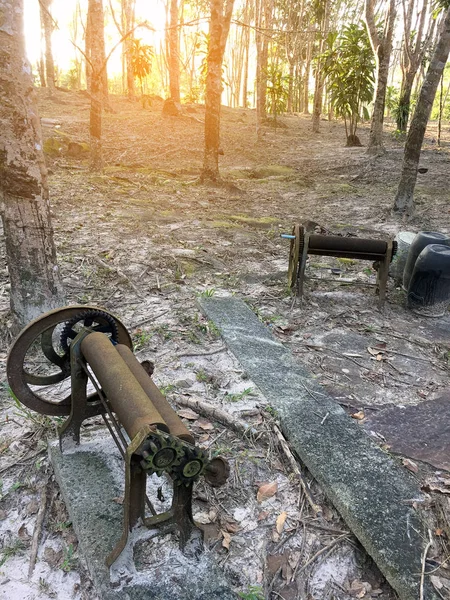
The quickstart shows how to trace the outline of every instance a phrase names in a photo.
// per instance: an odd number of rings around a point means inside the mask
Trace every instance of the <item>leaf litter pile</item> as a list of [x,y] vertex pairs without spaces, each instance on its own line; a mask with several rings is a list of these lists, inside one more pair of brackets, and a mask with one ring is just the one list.
[[[261,142],[255,144],[254,111],[223,108],[221,172],[226,183],[218,187],[197,184],[202,155],[203,107],[194,105],[180,117],[162,118],[159,105],[148,110],[116,98],[116,113],[105,115],[105,170],[100,174],[90,174],[85,156],[68,156],[66,141],[88,142],[88,102],[82,94],[58,92],[53,100],[40,97],[40,113],[46,120],[43,138],[61,141],[47,145],[53,218],[60,266],[69,303],[101,305],[117,315],[131,331],[137,359],[155,362],[154,380],[206,451],[228,458],[232,470],[227,485],[215,490],[200,482],[194,490],[194,517],[204,528],[206,541],[237,592],[245,599],[393,599],[397,597],[304,467],[294,457],[279,428],[276,414],[224,345],[215,326],[200,313],[196,297],[235,293],[246,300],[262,320],[362,427],[383,407],[412,406],[439,396],[448,386],[449,347],[437,325],[404,310],[404,293],[390,281],[385,312],[378,311],[374,291],[375,274],[368,263],[319,257],[308,262],[305,300],[300,304],[287,289],[286,276],[289,247],[279,236],[299,220],[337,234],[381,238],[395,235],[399,225],[387,216],[402,157],[399,143],[389,137],[387,155],[375,162],[360,149],[345,149],[342,124],[323,123],[320,137],[312,135],[308,117],[284,117],[285,129],[267,129]],[[59,421],[38,415],[11,400],[5,383],[1,395],[0,598],[96,598],[67,513],[47,459],[47,440],[55,437]],[[424,566],[441,598],[450,598],[450,475],[406,455],[397,461],[422,482],[428,506],[417,506],[429,523],[430,541]],[[439,154],[426,145],[424,157],[434,176],[418,187],[418,196],[428,203],[426,215],[422,210],[410,228],[448,230],[448,214],[442,214],[438,191],[449,183],[441,165],[447,146]],[[137,568],[150,572],[177,551],[177,541],[170,536],[154,539],[136,553]],[[2,364],[10,341],[7,272],[2,248],[0,308],[2,312]],[[82,440],[106,435],[97,418],[83,427]],[[389,442],[367,428],[388,452]],[[159,509],[170,501],[163,485]]]

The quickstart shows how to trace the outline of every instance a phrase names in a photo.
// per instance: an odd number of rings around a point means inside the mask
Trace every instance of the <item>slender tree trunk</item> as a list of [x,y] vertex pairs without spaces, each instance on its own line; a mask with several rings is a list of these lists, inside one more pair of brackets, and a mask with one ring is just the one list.
[[[132,59],[133,35],[131,35],[126,38],[124,45],[126,64],[126,76],[127,94],[129,100],[134,100],[136,95],[135,88],[135,79],[134,77]],[[121,0],[124,4],[124,30],[122,35],[125,35],[129,31],[133,29],[135,22],[135,17],[134,0]]]
[[409,71],[405,73],[402,83],[399,97],[396,121],[397,131],[406,132],[409,119],[410,106],[412,90],[416,73],[416,71]]
[[50,8],[52,0],[40,0],[40,4],[41,21],[43,25],[45,41],[45,54],[46,74],[47,86],[50,94],[55,90],[55,70],[52,49],[52,41],[53,23]]
[[16,0],[12,11],[10,0],[0,0],[0,13],[2,17],[0,28],[0,207],[5,237],[7,262],[11,287],[10,300],[16,330],[41,314],[63,304],[61,287],[51,224],[46,170],[42,147],[42,137],[34,99],[31,69],[26,59],[23,31],[23,0]]
[[287,105],[286,109],[288,113],[292,113],[293,111],[293,104],[294,82],[294,63],[290,61],[289,66],[289,73],[288,90]]
[[90,162],[90,169],[94,171],[102,170],[103,165],[102,142],[102,87],[103,73],[106,67],[104,60],[104,24],[102,0],[89,0],[88,5],[88,29],[90,29],[90,60],[92,65],[90,93],[91,97],[90,120],[90,147],[91,151]]
[[244,68],[242,88],[242,107],[247,109],[248,105],[248,82],[249,60],[250,33],[248,26],[245,30],[245,45],[244,64]]
[[178,24],[179,20],[178,11],[178,0],[170,0],[170,28],[168,32],[169,42],[168,41],[169,51],[168,61],[169,67],[170,97],[176,102],[180,102],[180,56],[179,31]]
[[392,50],[392,43],[394,27],[396,15],[396,5],[395,0],[389,0],[389,7],[385,19],[385,30],[381,36],[376,25],[374,11],[374,0],[366,0],[365,15],[367,28],[373,51],[376,59],[377,69],[377,77],[376,88],[369,140],[368,152],[376,155],[384,152],[383,139],[383,129],[385,101],[388,79],[390,58]]
[[45,71],[45,63],[44,58],[42,52],[41,54],[38,65],[39,78],[41,87],[45,88],[46,86]]
[[220,138],[220,116],[222,85],[222,66],[224,53],[229,30],[234,0],[210,0],[210,10],[211,10],[207,64],[205,108],[205,146],[203,168],[200,180],[216,181],[220,178],[218,161]]
[[256,105],[257,127],[257,134],[259,138],[261,134],[261,127],[267,113],[266,105],[267,85],[268,52],[269,50],[269,32],[272,22],[273,5],[272,0],[257,0],[256,5],[256,46],[257,54],[256,77]]
[[427,124],[430,116],[436,92],[446,64],[450,50],[450,7],[446,12],[441,32],[422,86],[406,142],[401,177],[394,203],[394,212],[410,216],[414,211],[414,192],[417,176],[417,172],[422,146]]
[[[319,133],[320,129],[320,120],[322,111],[324,84],[324,76],[322,70],[322,66],[320,58],[318,58],[316,66],[315,85],[313,106],[312,129],[314,133]],[[324,8],[324,14],[321,26],[321,37],[319,47],[319,56],[324,52],[326,44],[326,38],[328,34],[329,24],[329,11],[330,9],[329,0],[326,0]]]

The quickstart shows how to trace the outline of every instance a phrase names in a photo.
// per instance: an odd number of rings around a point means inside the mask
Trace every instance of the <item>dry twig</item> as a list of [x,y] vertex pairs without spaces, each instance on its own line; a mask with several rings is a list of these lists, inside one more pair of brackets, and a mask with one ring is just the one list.
[[432,540],[431,530],[428,530],[429,540],[424,550],[422,559],[422,563],[420,583],[420,593],[419,600],[423,600],[424,598],[424,583],[425,573],[426,559],[428,552],[428,551],[432,545],[433,541]]
[[297,461],[291,451],[286,439],[280,430],[276,425],[273,425],[273,430],[288,461],[291,467],[298,479],[304,495],[308,503],[316,516],[320,516],[323,512],[321,507],[314,502],[304,480]]
[[241,419],[230,414],[221,409],[201,400],[188,398],[179,396],[175,396],[174,399],[176,403],[190,408],[195,411],[209,418],[214,419],[242,435],[261,436],[261,433]]
[[37,556],[40,535],[44,519],[46,509],[47,501],[47,490],[48,480],[44,485],[41,494],[40,504],[33,534],[28,575],[29,580],[33,573],[35,567]]

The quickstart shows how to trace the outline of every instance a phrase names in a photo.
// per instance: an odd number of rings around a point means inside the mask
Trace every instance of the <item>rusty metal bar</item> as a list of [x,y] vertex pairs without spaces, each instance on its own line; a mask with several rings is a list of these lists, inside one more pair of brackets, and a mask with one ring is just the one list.
[[120,344],[116,346],[116,350],[122,358],[129,369],[150,399],[153,404],[159,412],[167,425],[171,434],[191,444],[195,444],[194,438],[173,409],[142,366],[128,347]]
[[81,344],[82,353],[92,369],[120,422],[131,439],[135,437],[145,425],[155,426],[162,431],[169,432],[169,428],[160,413],[150,401],[147,395],[111,342],[104,334],[94,332],[85,337]]
[[335,236],[328,236],[313,234],[309,236],[308,250],[308,254],[339,257],[352,258],[364,260],[377,260],[384,259],[386,255],[387,245],[387,241],[359,238],[350,238]]

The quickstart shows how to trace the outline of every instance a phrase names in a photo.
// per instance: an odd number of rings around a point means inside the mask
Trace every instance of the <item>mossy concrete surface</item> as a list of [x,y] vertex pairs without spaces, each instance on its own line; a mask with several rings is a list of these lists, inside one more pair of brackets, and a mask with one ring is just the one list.
[[62,454],[57,444],[50,446],[50,458],[75,531],[78,538],[80,550],[88,568],[98,595],[104,600],[208,600],[233,600],[237,597],[228,586],[224,576],[221,572],[209,553],[205,553],[197,560],[188,561],[181,571],[176,559],[163,566],[159,565],[158,573],[142,571],[137,572],[129,584],[114,589],[110,582],[110,573],[104,561],[122,535],[122,513],[123,509],[117,499],[124,495],[116,474],[120,473],[117,463],[120,459],[115,448],[113,440],[109,438],[103,443],[93,445],[92,450],[82,444],[79,451]]
[[[377,446],[312,377],[272,335],[243,301],[235,297],[198,299],[202,309],[220,330],[224,340],[250,377],[279,415],[282,428],[292,447],[323,488],[325,492],[402,600],[418,600],[420,596],[421,561],[428,536],[420,519],[412,506],[413,499],[419,502],[422,495],[416,480]],[[426,577],[423,600],[438,600],[431,584]]]

